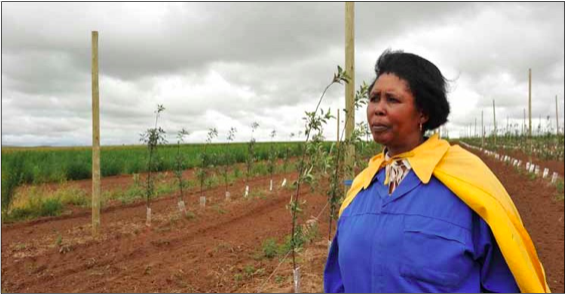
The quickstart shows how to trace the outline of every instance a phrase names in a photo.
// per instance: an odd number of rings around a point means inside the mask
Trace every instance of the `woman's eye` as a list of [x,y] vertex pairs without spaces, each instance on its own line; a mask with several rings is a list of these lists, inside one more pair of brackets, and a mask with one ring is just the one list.
[[399,100],[393,97],[389,96],[388,95],[387,100],[389,102],[391,102],[395,103],[400,101]]

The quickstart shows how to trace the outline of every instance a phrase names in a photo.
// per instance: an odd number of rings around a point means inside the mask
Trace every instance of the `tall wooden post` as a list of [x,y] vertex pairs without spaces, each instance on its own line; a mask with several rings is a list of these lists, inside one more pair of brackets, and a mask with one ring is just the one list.
[[481,128],[482,136],[482,149],[484,148],[485,134],[484,124],[483,117],[483,111],[482,109],[481,118],[481,126],[482,130]]
[[95,238],[99,235],[100,219],[100,144],[99,111],[99,95],[98,72],[98,31],[92,31],[92,118],[93,122],[92,147],[92,221],[92,233]]
[[557,94],[554,98],[556,99],[556,136],[559,136],[560,134],[560,125],[558,123],[558,96]]
[[526,111],[527,110],[523,109],[524,117],[522,128],[522,135],[525,135],[526,119]]
[[[355,116],[354,102],[355,82],[355,72],[354,67],[355,61],[354,52],[355,54],[354,41],[355,36],[354,33],[354,8],[355,10],[354,2],[345,2],[345,69],[351,78],[350,82],[346,84],[345,94],[346,98],[346,117],[345,128],[346,138],[349,139],[354,130]],[[353,145],[349,144],[346,148],[345,163],[346,170],[344,175],[346,179],[353,179],[353,164],[355,150]],[[350,186],[346,185],[344,188],[346,194]]]
[[494,145],[496,145],[497,133],[496,117],[495,110],[495,101],[493,98],[493,115],[494,121],[493,119],[494,125]]
[[338,148],[340,143],[340,108],[338,108],[337,111],[337,143],[336,147]]
[[474,137],[477,137],[477,116],[474,121]]
[[531,109],[531,70],[529,67],[529,91],[528,95],[529,101],[528,100],[529,116],[529,121],[528,136],[531,137],[532,135],[532,125],[531,120],[532,116]]

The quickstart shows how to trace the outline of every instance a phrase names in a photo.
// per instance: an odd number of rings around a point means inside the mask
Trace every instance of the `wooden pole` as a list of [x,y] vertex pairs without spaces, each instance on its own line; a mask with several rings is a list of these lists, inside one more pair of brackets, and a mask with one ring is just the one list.
[[528,95],[529,101],[528,100],[529,116],[529,121],[528,136],[531,137],[532,135],[532,125],[531,120],[532,116],[531,109],[531,70],[529,67],[529,91]]
[[338,108],[337,111],[337,149],[340,143],[340,108]]
[[92,233],[94,237],[98,237],[100,224],[100,146],[99,105],[99,94],[98,71],[98,31],[92,31],[92,118],[93,122],[92,153],[92,227]]
[[524,112],[524,118],[522,128],[522,135],[525,135],[526,118],[526,111],[524,107],[523,112],[524,110],[523,114]]
[[474,137],[477,137],[477,118],[476,116],[474,123],[475,121],[474,126]]
[[494,125],[494,145],[496,145],[497,133],[496,117],[495,110],[495,101],[493,98],[493,113],[494,121],[493,119]]
[[555,96],[556,108],[556,133],[558,137],[559,135],[559,126],[558,109],[558,104],[557,95]]
[[[355,61],[354,52],[355,54],[354,41],[354,13],[355,11],[354,2],[345,2],[345,69],[351,78],[350,82],[346,84],[345,94],[346,106],[346,117],[345,128],[346,138],[349,139],[354,130],[355,116],[354,102],[355,82],[355,72],[354,67]],[[347,180],[353,179],[353,162],[355,150],[353,145],[349,144],[346,148],[345,163],[346,170],[344,175]],[[346,194],[350,186],[346,185],[344,188]]]
[[484,148],[485,134],[484,124],[483,117],[483,111],[482,109],[481,117],[482,135],[482,149]]

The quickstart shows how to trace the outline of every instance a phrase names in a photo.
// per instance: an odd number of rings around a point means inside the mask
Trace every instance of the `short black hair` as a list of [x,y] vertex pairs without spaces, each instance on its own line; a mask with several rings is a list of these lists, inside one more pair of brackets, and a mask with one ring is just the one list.
[[370,92],[380,75],[388,73],[396,75],[407,82],[411,92],[415,98],[416,108],[430,117],[427,122],[423,124],[423,133],[427,130],[433,130],[446,123],[450,111],[450,107],[446,96],[447,88],[447,80],[433,63],[417,55],[400,51],[392,51],[387,48],[378,59],[375,66],[376,77],[370,86]]

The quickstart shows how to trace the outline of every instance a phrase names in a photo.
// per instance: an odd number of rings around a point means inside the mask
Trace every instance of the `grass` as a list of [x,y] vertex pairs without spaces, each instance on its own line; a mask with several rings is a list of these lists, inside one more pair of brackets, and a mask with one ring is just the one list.
[[212,206],[215,211],[220,214],[225,214],[226,212],[226,210],[222,208],[219,204],[216,204]]
[[267,238],[262,244],[262,252],[264,257],[270,259],[271,259],[277,256],[278,252],[278,246],[276,240],[273,238]]
[[34,186],[20,190],[15,194],[12,206],[9,210],[3,210],[2,217],[2,222],[12,222],[24,220],[28,220],[40,217],[49,216],[57,216],[61,214],[66,205],[70,205],[82,207],[90,207],[90,199],[85,192],[76,186],[65,184],[57,190],[51,190]]
[[62,238],[61,234],[58,233],[55,241],[55,245],[57,246],[61,246],[62,244]]
[[[257,258],[264,257],[262,258],[272,259],[276,257],[284,257],[292,249],[291,244],[291,236],[287,235],[285,238],[283,243],[277,243],[276,239],[271,237],[263,241],[261,248],[261,252],[256,255]],[[317,225],[318,224],[314,223],[310,225],[302,225],[297,228],[296,237],[295,248],[299,251],[305,245],[312,242],[319,237],[320,237],[320,233]]]
[[556,197],[557,200],[560,201],[564,201],[565,199],[565,195],[564,182],[562,179],[558,179],[555,185],[558,193]]
[[[61,186],[55,190],[49,190],[41,186],[34,185],[19,189],[15,185],[10,197],[10,210],[2,209],[2,222],[8,223],[33,219],[45,216],[57,216],[64,212],[65,207],[69,205],[86,208],[90,208],[91,204],[90,193],[85,191],[74,185],[70,185],[65,181],[61,181]],[[126,188],[117,188],[102,191],[101,203],[103,209],[109,201],[118,201],[123,204],[129,204],[144,199],[145,195],[144,188],[144,179],[136,172],[132,177],[132,183]],[[156,194],[154,198],[171,195],[178,190],[178,184],[173,177],[167,177],[167,172],[162,172],[156,178]],[[259,189],[251,189],[250,194],[250,199],[267,199],[266,191]],[[233,166],[229,175],[230,181],[233,182],[244,176],[237,167]],[[224,186],[223,179],[219,177],[209,177],[207,187]],[[261,162],[254,166],[254,175],[268,174],[267,166]],[[220,214],[226,214],[225,210],[217,205],[212,208]],[[186,219],[194,219],[195,215],[191,212],[187,212]],[[195,187],[195,180],[188,180],[190,187]],[[8,176],[2,175],[4,181]],[[3,182],[2,190],[6,190]]]
[[63,209],[63,205],[59,199],[47,198],[49,199],[35,198],[31,198],[23,207],[19,207],[2,213],[2,222],[7,223],[24,220],[28,220],[40,217],[49,216],[56,216],[60,215]]
[[[90,147],[78,147],[74,148],[2,148],[2,174],[15,175],[25,184],[36,184],[85,179],[91,178],[92,156]],[[107,176],[147,172],[147,167],[142,163],[147,163],[148,152],[145,144],[135,146],[111,146],[101,147],[101,176]],[[245,162],[247,153],[246,149],[247,143],[225,143],[223,144],[210,144],[207,149],[207,154],[211,154],[212,164],[216,167],[222,164],[220,155],[229,153],[237,164]],[[177,151],[176,145],[166,145],[158,148],[156,171],[173,171],[176,165],[175,158]],[[183,144],[180,149],[186,160],[183,169],[195,168],[198,163],[198,155],[203,151],[203,144]],[[290,148],[290,156],[296,156],[299,151],[297,143],[280,142],[274,144],[278,158],[282,158],[286,147]],[[257,160],[264,161],[268,159],[270,143],[257,143],[255,149]],[[3,197],[8,192],[3,189],[2,193]],[[6,185],[4,180],[2,186]]]

